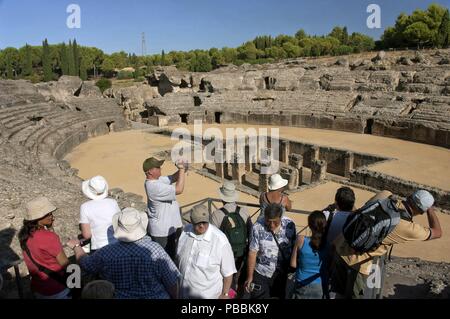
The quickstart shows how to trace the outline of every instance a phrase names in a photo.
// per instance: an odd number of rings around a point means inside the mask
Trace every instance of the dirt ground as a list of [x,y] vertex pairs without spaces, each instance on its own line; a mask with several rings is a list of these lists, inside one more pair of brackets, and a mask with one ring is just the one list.
[[[176,143],[168,137],[140,131],[127,131],[107,135],[90,139],[73,150],[65,159],[69,161],[72,167],[79,169],[79,176],[84,179],[97,175],[102,175],[109,181],[110,189],[118,187],[127,192],[131,192],[142,195],[145,199],[144,185],[145,177],[142,171],[142,162],[153,154],[169,149]],[[437,158],[430,158],[429,170],[434,170],[433,165],[447,166],[450,159],[450,151],[431,146],[384,138],[362,135],[337,132],[314,130],[307,130],[308,135],[301,129],[296,133],[286,127],[286,133],[281,129],[282,135],[293,134],[303,140],[317,143],[321,141],[333,146],[345,146],[350,149],[368,152],[388,156],[400,155],[399,148],[410,154],[411,158],[403,156],[397,161],[389,164],[395,165],[402,161],[406,164],[416,163],[415,169],[402,171],[403,175],[420,177],[423,175],[421,163],[425,163],[425,155],[433,155]],[[393,255],[401,257],[417,257],[425,260],[450,262],[450,237],[445,235],[450,233],[450,215],[439,214],[444,233],[444,239],[423,243],[414,243],[399,245],[393,250]],[[295,209],[309,211],[323,208],[334,201],[334,195],[340,184],[329,182],[290,196]],[[187,205],[207,197],[218,198],[219,183],[190,171],[186,181],[185,192],[177,198],[181,206]],[[371,197],[374,193],[354,188],[357,199],[357,206],[361,205]],[[306,215],[288,213],[289,217],[293,218],[300,231],[306,224]],[[448,184],[450,170],[448,168],[436,176],[436,183],[443,183],[445,178]],[[175,172],[175,166],[171,162],[166,162],[163,167],[163,174],[171,174]],[[257,198],[241,193],[239,201],[257,203]],[[427,226],[426,216],[420,216],[417,221]],[[424,158],[412,155],[414,150],[419,154],[423,154]],[[374,145],[379,145],[381,149],[375,149]],[[257,209],[250,209],[251,214]]]

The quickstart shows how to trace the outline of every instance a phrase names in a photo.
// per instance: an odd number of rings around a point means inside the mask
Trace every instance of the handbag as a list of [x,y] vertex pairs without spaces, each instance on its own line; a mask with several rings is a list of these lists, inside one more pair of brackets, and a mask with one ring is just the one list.
[[279,243],[273,231],[270,231],[276,243],[278,248],[281,253],[283,259],[282,262],[283,268],[282,270],[289,274],[297,272],[295,268],[290,266],[290,257],[288,258],[286,257],[284,252]]
[[40,264],[35,261],[30,252],[28,247],[25,244],[24,250],[28,256],[29,258],[38,269],[39,271],[44,273],[49,277],[56,281],[62,285],[67,288],[67,277],[68,277],[66,272],[63,273],[66,275],[62,275],[58,272],[51,270]]

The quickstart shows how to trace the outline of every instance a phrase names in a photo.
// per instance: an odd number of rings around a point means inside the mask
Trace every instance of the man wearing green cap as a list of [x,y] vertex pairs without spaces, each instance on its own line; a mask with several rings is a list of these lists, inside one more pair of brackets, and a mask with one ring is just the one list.
[[171,258],[174,259],[176,251],[177,241],[182,229],[182,223],[179,204],[176,200],[176,196],[182,193],[184,189],[186,164],[181,161],[176,164],[178,171],[174,174],[170,176],[161,176],[161,167],[165,161],[152,157],[145,160],[143,164],[143,170],[146,175],[145,188],[148,200],[148,213],[149,217],[148,232],[152,239],[163,247]]

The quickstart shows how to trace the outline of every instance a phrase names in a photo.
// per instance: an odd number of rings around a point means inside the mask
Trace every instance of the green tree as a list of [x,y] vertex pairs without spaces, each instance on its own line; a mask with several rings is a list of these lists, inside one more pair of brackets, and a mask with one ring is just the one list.
[[447,9],[442,18],[442,20],[438,30],[437,37],[437,45],[442,48],[446,48],[449,46],[450,42],[450,17],[449,10]]
[[96,82],[96,86],[99,87],[102,93],[106,90],[112,87],[112,83],[111,80],[104,78],[102,78]]
[[253,60],[257,59],[258,55],[258,50],[253,42],[247,42],[247,43],[240,47],[238,49],[239,54],[238,57],[244,61]]
[[211,59],[208,53],[206,52],[198,52],[195,57],[195,58],[191,59],[190,64],[190,70],[196,72],[208,72],[212,70],[212,64]]
[[20,56],[19,51],[15,48],[9,47],[4,49],[1,53],[2,58],[3,62],[3,68],[7,78],[12,79],[16,77],[20,68]]
[[274,46],[269,48],[268,47],[265,51],[265,54],[267,58],[271,58],[276,60],[283,59],[287,57],[287,53],[283,50],[285,49],[278,47]]
[[423,22],[415,22],[407,27],[404,33],[407,38],[413,43],[417,45],[419,48],[424,45],[430,43],[432,40],[432,32],[427,25]]
[[33,73],[33,69],[32,52],[31,48],[27,43],[23,49],[23,56],[21,56],[22,72],[20,73],[24,76],[29,76]]
[[60,59],[61,63],[60,66],[62,74],[63,75],[69,75],[69,64],[68,57],[67,46],[64,44],[66,43],[62,43],[60,50]]
[[238,52],[237,49],[224,47],[221,51],[222,55],[224,58],[225,59],[225,63],[235,63],[235,60],[236,62],[238,56]]
[[431,4],[427,10],[416,10],[409,16],[402,12],[397,18],[395,25],[387,28],[381,38],[382,47],[387,48],[417,46],[440,46],[442,41],[440,26],[445,18],[446,8],[443,7],[437,4]]
[[71,40],[69,40],[68,49],[67,47],[68,65],[68,75],[72,75],[70,76],[76,75],[76,70],[74,54],[73,46]]
[[166,57],[165,52],[166,51],[162,50],[161,57],[161,65],[164,66],[166,65]]
[[6,78],[9,79],[13,79],[14,77],[14,73],[13,64],[10,57],[8,56],[6,56]]
[[301,29],[297,31],[295,35],[295,38],[300,41],[300,40],[304,40],[303,39],[308,37],[306,33],[303,29]]
[[126,52],[122,51],[111,54],[110,56],[113,62],[115,68],[120,69],[122,69],[128,66],[128,56]]
[[211,62],[214,69],[218,68],[226,63],[225,58],[220,51],[216,49],[211,53],[211,49],[210,52]]
[[273,41],[273,45],[280,47],[282,47],[284,43],[290,42],[295,45],[299,44],[298,43],[298,40],[294,37],[293,37],[286,35],[278,35]]
[[46,82],[50,81],[53,79],[53,75],[51,63],[50,51],[47,39],[45,39],[43,43],[42,63],[43,67],[43,80]]
[[80,56],[76,39],[75,38],[72,44],[73,48],[74,67],[74,74],[71,75],[78,76],[80,75]]
[[112,57],[108,56],[106,56],[103,60],[102,64],[101,65],[101,69],[105,75],[110,76],[114,70],[115,69],[115,65],[113,60]]
[[295,58],[299,56],[301,51],[301,49],[299,46],[295,45],[291,42],[287,42],[283,44],[282,48],[286,53],[289,58]]
[[352,33],[352,34],[349,38],[349,46],[353,47],[355,53],[370,51],[374,49],[375,45],[375,44],[374,40],[370,37],[366,35],[359,33]]
[[331,32],[329,35],[329,37],[333,37],[339,40],[340,44],[345,45],[347,45],[349,40],[349,36],[348,34],[347,27],[342,27],[344,28],[339,27],[335,27]]
[[87,68],[86,62],[82,57],[80,60],[80,78],[84,81],[86,81],[88,79]]

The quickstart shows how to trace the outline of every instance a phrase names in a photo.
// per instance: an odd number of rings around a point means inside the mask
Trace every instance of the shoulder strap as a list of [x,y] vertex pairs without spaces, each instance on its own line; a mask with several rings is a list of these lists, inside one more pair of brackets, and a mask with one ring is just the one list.
[[268,199],[267,192],[263,195],[265,195],[266,202],[269,204],[271,204],[270,200]]
[[220,210],[227,216],[229,213],[230,212],[226,209],[224,208],[226,207],[222,207]]
[[29,258],[38,269],[39,271],[44,273],[48,276],[64,286],[66,286],[66,281],[61,275],[54,271],[47,268],[40,264],[36,262],[31,253],[27,245],[25,243],[24,248],[24,250],[28,256]]
[[330,227],[334,217],[334,212],[329,211],[329,216],[327,222],[327,223],[324,234],[322,238],[326,240],[327,240]]
[[283,193],[281,196],[281,199],[279,205],[281,205],[283,201],[284,197]]
[[287,258],[286,257],[283,250],[282,250],[278,241],[276,237],[276,236],[273,231],[270,231],[270,232],[272,235],[280,252],[283,258],[283,260],[290,260]]

